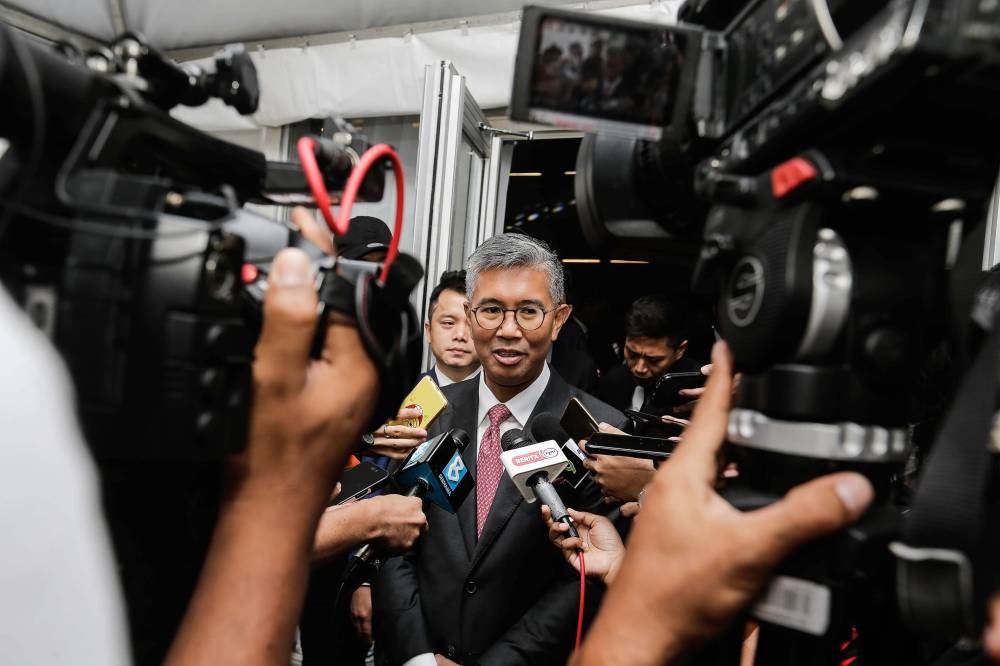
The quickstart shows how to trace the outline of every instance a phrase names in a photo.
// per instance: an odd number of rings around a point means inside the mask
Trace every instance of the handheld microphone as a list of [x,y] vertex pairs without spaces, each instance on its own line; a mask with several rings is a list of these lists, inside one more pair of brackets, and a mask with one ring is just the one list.
[[[391,482],[406,497],[419,497],[433,502],[453,514],[476,485],[462,457],[462,453],[471,440],[464,430],[456,428],[423,443],[410,453],[399,470],[392,475]],[[353,582],[361,571],[368,569],[378,570],[385,555],[369,542],[357,551],[344,574],[344,582]]]
[[562,426],[560,419],[550,412],[543,412],[532,418],[527,426],[533,440],[537,442],[548,441],[554,441],[559,444],[568,461],[568,466],[560,475],[560,482],[564,481],[577,490],[590,475],[588,471],[584,468],[583,463],[586,455]]
[[579,535],[567,510],[551,481],[556,478],[568,466],[568,460],[558,444],[552,440],[535,443],[520,430],[514,429],[506,432],[501,438],[501,446],[504,451],[501,455],[502,462],[509,476],[527,502],[532,503],[537,499],[549,506],[554,520],[569,525],[569,535],[575,537]]

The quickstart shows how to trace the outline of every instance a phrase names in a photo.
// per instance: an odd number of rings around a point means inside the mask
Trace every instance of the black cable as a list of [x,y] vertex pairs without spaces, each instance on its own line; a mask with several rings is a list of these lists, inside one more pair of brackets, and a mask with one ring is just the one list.
[[[10,51],[19,67],[24,79],[30,104],[32,128],[32,141],[26,165],[8,187],[9,192],[16,182],[19,186],[14,192],[12,199],[0,212],[0,241],[4,237],[15,207],[20,204],[29,183],[35,178],[44,152],[45,138],[45,106],[43,89],[36,64],[24,45],[7,25],[3,25]],[[15,69],[12,62],[11,69]]]

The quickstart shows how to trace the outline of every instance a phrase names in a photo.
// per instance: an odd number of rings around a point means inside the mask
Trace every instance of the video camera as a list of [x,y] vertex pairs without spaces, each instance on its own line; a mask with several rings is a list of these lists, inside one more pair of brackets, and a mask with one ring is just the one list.
[[[315,259],[322,303],[357,317],[365,344],[380,370],[383,403],[374,418],[385,418],[419,371],[419,325],[406,299],[422,272],[414,259],[400,256],[386,276],[378,265],[325,258],[293,228],[242,209],[244,202],[282,205],[314,202],[300,164],[267,161],[262,154],[215,138],[175,120],[167,111],[179,104],[197,105],[216,97],[245,115],[257,110],[259,90],[255,67],[242,46],[227,46],[216,55],[214,71],[174,63],[133,34],[125,34],[106,49],[83,54],[67,46],[55,49],[28,41],[0,25],[0,86],[6,102],[0,132],[11,143],[0,165],[0,224],[3,283],[63,354],[75,383],[85,435],[98,458],[186,460],[214,460],[243,448],[250,397],[252,352],[260,325],[260,306],[270,260],[281,247],[300,246]],[[331,137],[317,137],[312,144],[324,184],[338,202],[358,157],[369,147],[366,139],[341,122]],[[376,160],[359,184],[358,198],[370,201],[382,199],[387,160]]]
[[[835,470],[856,470],[872,479],[879,499],[859,526],[790,560],[754,614],[763,623],[757,663],[829,663],[856,628],[864,658],[873,663],[919,663],[917,642],[903,638],[902,614],[911,628],[952,640],[975,635],[983,623],[984,596],[996,586],[996,568],[984,554],[952,555],[983,539],[949,540],[940,524],[921,531],[921,547],[899,546],[912,536],[891,496],[911,451],[909,432],[925,360],[948,339],[965,339],[972,289],[981,275],[985,216],[1000,164],[1000,5],[969,0],[751,0],[743,2],[701,0],[683,5],[680,25],[654,25],[539,7],[525,8],[512,97],[512,118],[586,130],[577,158],[576,201],[583,232],[594,247],[698,244],[699,256],[692,282],[696,292],[716,295],[719,326],[743,375],[729,423],[729,454],[740,466],[740,482],[727,490],[732,503],[747,510],[768,504],[804,480]],[[995,485],[986,473],[976,476],[968,503],[995,522]],[[738,637],[726,649],[703,663],[738,663]],[[980,433],[981,471],[994,468],[987,451],[988,434]]]

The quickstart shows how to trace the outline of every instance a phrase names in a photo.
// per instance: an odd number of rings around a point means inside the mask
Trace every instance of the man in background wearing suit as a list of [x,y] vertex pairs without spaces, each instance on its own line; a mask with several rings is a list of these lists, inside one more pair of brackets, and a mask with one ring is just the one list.
[[[597,419],[620,427],[626,423],[622,413],[565,383],[546,363],[547,354],[568,315],[561,262],[546,244],[521,234],[503,234],[485,241],[469,259],[467,279],[467,316],[483,371],[480,376],[443,388],[450,404],[429,429],[429,438],[455,427],[465,430],[472,440],[462,457],[476,479],[476,489],[453,515],[432,504],[427,507],[429,530],[408,554],[386,561],[374,585],[374,626],[377,648],[387,664],[413,666],[465,663],[485,666],[564,663],[573,647],[579,591],[577,576],[548,544],[545,524],[539,519],[538,504],[526,504],[500,463],[500,435],[509,428],[524,428],[532,416],[546,411],[560,416],[571,397],[578,397]],[[572,506],[601,506],[598,493],[569,498]],[[588,601],[597,602],[597,590],[590,590]]]
[[613,368],[601,378],[596,391],[596,396],[621,410],[632,409],[644,412],[652,388],[660,377],[669,372],[700,372],[701,364],[686,356],[687,346],[687,315],[679,305],[663,296],[653,295],[640,297],[631,304],[626,314],[625,323],[624,365]]
[[434,366],[425,373],[441,387],[469,378],[479,372],[480,363],[472,343],[470,325],[465,312],[466,297],[466,271],[445,271],[431,294],[427,319],[424,324],[426,337],[435,361]]

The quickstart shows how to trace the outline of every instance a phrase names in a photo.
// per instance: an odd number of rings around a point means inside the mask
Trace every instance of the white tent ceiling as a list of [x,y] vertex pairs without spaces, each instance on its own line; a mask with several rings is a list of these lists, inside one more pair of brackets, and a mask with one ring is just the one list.
[[[164,50],[324,33],[356,31],[380,27],[499,13],[518,10],[526,3],[522,0],[478,0],[462,2],[451,0],[295,0],[280,2],[269,0],[3,0],[0,5],[43,19],[98,40],[108,40],[126,29],[141,32],[153,44]],[[564,4],[570,0],[549,0],[545,4]]]
[[[527,0],[476,0],[470,3],[445,0],[366,0],[353,2],[322,0],[83,0],[0,0],[0,18],[49,39],[67,35],[104,42],[127,29],[143,33],[151,44],[182,60],[200,59],[210,54],[215,45],[244,41],[251,50],[261,83],[261,106],[255,115],[245,119],[220,103],[210,103],[196,109],[178,108],[175,115],[208,131],[282,125],[307,118],[337,115],[353,117],[416,114],[421,108],[424,66],[439,60],[450,60],[465,77],[473,95],[484,108],[505,107],[509,102],[521,8]],[[544,3],[662,23],[674,21],[680,0],[548,0]]]

